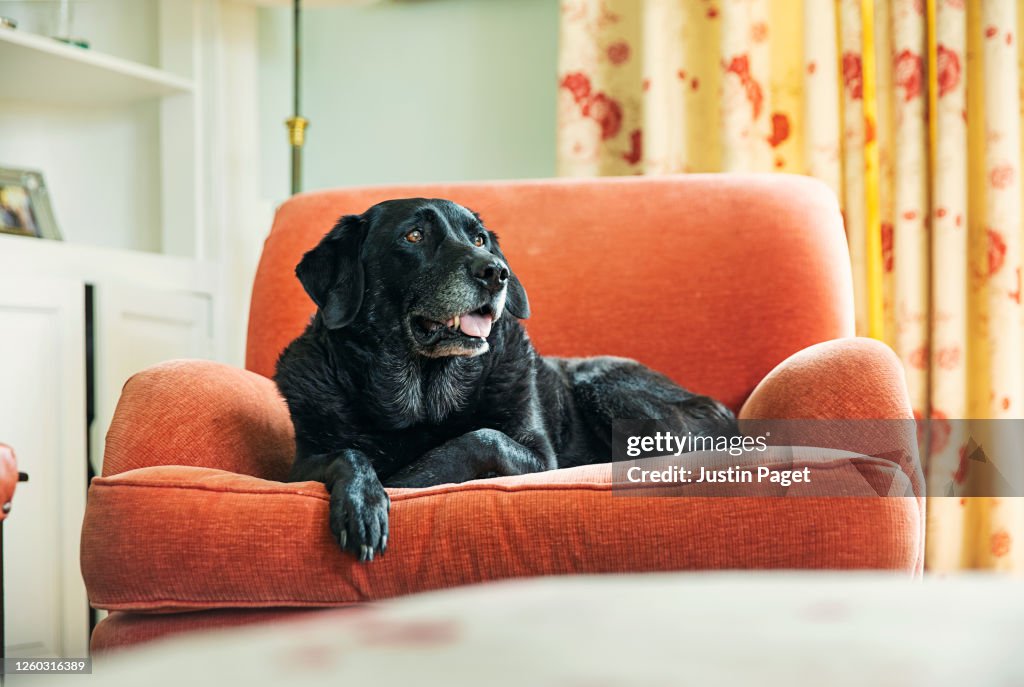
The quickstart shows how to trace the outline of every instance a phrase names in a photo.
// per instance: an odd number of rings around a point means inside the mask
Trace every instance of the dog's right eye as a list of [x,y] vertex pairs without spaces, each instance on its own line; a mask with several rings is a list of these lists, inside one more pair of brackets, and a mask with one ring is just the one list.
[[407,242],[412,243],[416,243],[420,242],[423,238],[423,233],[419,229],[415,229],[406,233],[404,237]]

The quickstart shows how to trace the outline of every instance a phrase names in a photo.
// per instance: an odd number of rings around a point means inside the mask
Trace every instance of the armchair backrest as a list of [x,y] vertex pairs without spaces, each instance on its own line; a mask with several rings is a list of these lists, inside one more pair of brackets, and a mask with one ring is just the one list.
[[570,356],[615,355],[636,358],[691,389],[718,397],[735,410],[774,366],[793,353],[818,342],[853,335],[853,298],[848,249],[836,198],[825,185],[806,177],[787,175],[720,175],[571,179],[350,188],[305,193],[288,200],[279,209],[262,255],[253,288],[247,346],[247,369],[272,377],[278,354],[304,329],[315,309],[293,273],[303,253],[313,247],[341,215],[361,212],[384,199],[415,196],[449,198],[480,213],[488,227],[500,235],[503,251],[528,292],[533,313],[526,326],[541,354]]

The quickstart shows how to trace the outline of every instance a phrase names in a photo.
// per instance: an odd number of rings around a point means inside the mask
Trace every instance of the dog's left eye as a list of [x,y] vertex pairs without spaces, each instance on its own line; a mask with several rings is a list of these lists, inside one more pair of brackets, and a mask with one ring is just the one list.
[[479,234],[474,238],[473,242],[476,247],[482,247],[486,242],[486,238],[484,234]]
[[423,238],[423,233],[419,229],[415,229],[405,234],[404,238],[408,242],[412,243],[416,243],[420,242]]

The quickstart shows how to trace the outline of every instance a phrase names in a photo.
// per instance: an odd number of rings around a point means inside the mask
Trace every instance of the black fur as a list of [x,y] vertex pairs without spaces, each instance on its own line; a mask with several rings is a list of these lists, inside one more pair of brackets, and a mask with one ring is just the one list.
[[[496,235],[486,230],[477,214],[447,200],[406,199],[382,202],[361,215],[345,216],[300,263],[295,272],[319,310],[304,333],[289,345],[279,358],[275,380],[288,403],[296,434],[296,457],[289,479],[322,481],[331,493],[330,526],[341,547],[366,560],[387,547],[389,499],[382,486],[421,487],[494,475],[513,475],[610,460],[611,420],[649,418],[671,420],[680,432],[735,434],[735,419],[729,410],[711,398],[691,394],[664,376],[630,360],[615,358],[563,359],[539,357],[517,319],[529,317],[528,297],[500,250]],[[456,315],[473,312],[498,317],[486,338],[469,336],[443,325]]]

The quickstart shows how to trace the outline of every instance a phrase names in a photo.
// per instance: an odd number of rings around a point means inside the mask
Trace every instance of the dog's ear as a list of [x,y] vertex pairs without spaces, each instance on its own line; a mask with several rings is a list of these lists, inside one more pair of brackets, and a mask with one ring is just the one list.
[[364,272],[360,254],[365,232],[365,223],[360,215],[349,215],[341,218],[334,227],[320,242],[317,246],[305,254],[296,268],[296,275],[307,293],[318,307],[324,322],[329,329],[339,329],[351,323],[361,307],[364,289]]
[[530,316],[530,310],[529,303],[526,292],[521,283],[514,273],[510,273],[510,277],[508,281],[506,303],[505,307],[508,312],[518,319],[528,319]]

